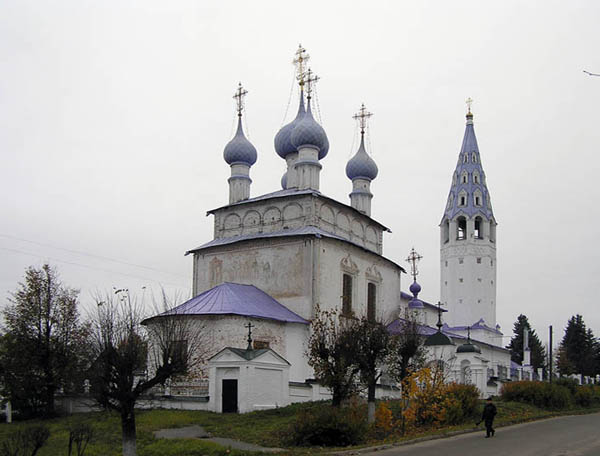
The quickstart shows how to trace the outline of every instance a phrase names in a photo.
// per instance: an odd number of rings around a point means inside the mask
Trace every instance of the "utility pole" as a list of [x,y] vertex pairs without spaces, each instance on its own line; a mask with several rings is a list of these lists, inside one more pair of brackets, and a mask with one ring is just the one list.
[[549,327],[549,382],[552,383],[552,377],[553,357],[552,352],[553,340],[553,328],[551,324]]

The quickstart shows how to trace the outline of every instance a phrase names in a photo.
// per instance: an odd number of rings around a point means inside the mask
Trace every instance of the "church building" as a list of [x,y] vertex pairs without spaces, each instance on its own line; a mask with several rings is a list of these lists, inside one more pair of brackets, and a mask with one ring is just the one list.
[[[214,355],[208,360],[208,409],[219,412],[236,411],[242,412],[285,405],[292,402],[327,398],[329,393],[315,382],[304,351],[316,309],[339,311],[343,315],[392,321],[390,332],[397,331],[407,311],[418,316],[431,360],[442,360],[455,380],[477,384],[483,395],[497,392],[501,381],[509,377],[510,355],[502,346],[502,334],[496,324],[496,226],[474,130],[472,112],[468,111],[466,131],[441,224],[441,306],[419,300],[420,285],[416,282],[418,254],[413,249],[410,258],[413,276],[409,294],[403,291],[404,267],[384,255],[383,236],[389,229],[371,214],[371,184],[378,174],[377,166],[365,147],[366,122],[371,115],[363,105],[354,117],[359,122],[361,141],[355,155],[345,164],[350,193],[348,202],[337,201],[320,191],[321,162],[331,150],[326,132],[314,115],[314,89],[318,79],[307,66],[308,56],[301,46],[295,54],[299,97],[297,116],[274,135],[274,146],[285,167],[280,189],[261,196],[251,196],[251,169],[257,160],[257,150],[244,134],[243,123],[245,89],[240,85],[235,95],[238,119],[237,132],[224,149],[223,158],[230,167],[228,204],[207,211],[213,216],[214,238],[186,252],[193,257],[193,298],[167,314],[186,315],[201,322],[211,334]],[[381,385],[379,396],[393,396],[393,385]]]

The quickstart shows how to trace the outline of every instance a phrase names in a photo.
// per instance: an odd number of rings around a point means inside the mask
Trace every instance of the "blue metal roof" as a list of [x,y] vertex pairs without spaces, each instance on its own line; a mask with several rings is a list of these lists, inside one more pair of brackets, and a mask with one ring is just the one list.
[[378,174],[378,168],[375,162],[367,153],[364,144],[364,134],[361,134],[361,141],[359,149],[356,153],[348,162],[345,169],[347,177],[352,180],[356,178],[361,178],[369,180],[375,179]]
[[[453,182],[450,190],[444,215],[445,218],[451,219],[460,214],[470,217],[480,215],[489,219],[493,219],[493,213],[489,194],[485,180],[485,175],[481,163],[481,159],[474,130],[473,120],[473,116],[470,112],[467,116],[466,127],[457,165],[453,175]],[[475,194],[481,195],[479,205],[475,205]],[[460,198],[462,194],[467,197],[465,204],[461,204]],[[463,176],[466,176],[466,182],[463,182]]]
[[309,322],[287,308],[263,291],[252,285],[246,285],[226,282],[204,292],[180,305],[157,316],[184,315],[237,315],[247,317],[273,320],[290,323],[310,324]]

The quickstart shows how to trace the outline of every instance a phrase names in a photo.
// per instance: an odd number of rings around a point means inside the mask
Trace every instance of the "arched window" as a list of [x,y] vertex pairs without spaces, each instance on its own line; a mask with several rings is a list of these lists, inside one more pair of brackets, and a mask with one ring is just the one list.
[[474,237],[477,239],[482,239],[483,237],[483,230],[482,232],[483,225],[481,217],[476,217],[474,221]]
[[458,198],[458,205],[459,207],[466,206],[467,204],[467,194],[464,190],[460,192]]
[[480,182],[480,177],[478,172],[476,171],[474,171],[473,174],[473,181],[475,184],[479,184]]
[[466,384],[470,384],[472,380],[471,377],[471,372],[470,361],[464,359],[461,363],[461,377],[460,379],[461,383]]
[[367,288],[367,318],[369,322],[375,322],[376,318],[376,284],[369,282]]
[[465,153],[463,156],[463,163],[467,163],[468,159],[468,155]]
[[466,239],[467,223],[466,218],[461,216],[457,220],[457,240],[462,240]]
[[473,152],[472,155],[472,161],[473,163],[477,163],[477,156],[475,152]]
[[352,315],[352,297],[353,279],[351,275],[343,273],[342,294],[342,314],[346,316]]

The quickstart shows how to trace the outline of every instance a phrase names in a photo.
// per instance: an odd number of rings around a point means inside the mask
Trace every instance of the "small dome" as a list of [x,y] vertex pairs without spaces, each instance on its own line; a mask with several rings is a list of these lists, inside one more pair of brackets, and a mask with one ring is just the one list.
[[428,336],[424,343],[425,346],[437,346],[450,345],[454,345],[453,341],[446,335],[441,332],[442,331],[438,331],[431,335]]
[[416,297],[420,292],[421,290],[421,286],[415,281],[410,285],[409,289],[412,294]]
[[283,175],[281,179],[281,186],[283,190],[287,189],[287,170]]
[[374,161],[367,153],[364,146],[364,135],[361,135],[361,143],[357,152],[348,162],[346,166],[346,174],[349,179],[361,178],[371,180],[375,179],[378,174],[378,167]]
[[295,127],[305,115],[304,98],[302,92],[298,112],[296,118],[291,122],[282,127],[276,135],[274,141],[275,150],[279,156],[285,159],[288,154],[298,151],[291,141],[291,134]]
[[481,349],[476,345],[472,344],[470,340],[469,339],[466,343],[461,345],[457,348],[456,353],[481,353]]
[[244,163],[251,167],[256,162],[257,158],[257,153],[256,149],[245,136],[243,131],[241,117],[238,117],[238,126],[237,131],[232,140],[228,143],[224,149],[224,159],[228,164],[239,163]]
[[318,156],[319,160],[323,158],[328,154],[329,144],[327,136],[323,128],[314,118],[311,111],[311,104],[309,99],[306,113],[294,127],[291,133],[290,138],[292,145],[297,149],[302,146],[312,146],[317,148],[319,152]]

